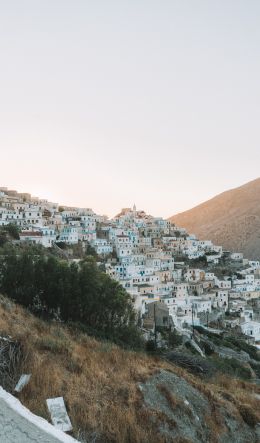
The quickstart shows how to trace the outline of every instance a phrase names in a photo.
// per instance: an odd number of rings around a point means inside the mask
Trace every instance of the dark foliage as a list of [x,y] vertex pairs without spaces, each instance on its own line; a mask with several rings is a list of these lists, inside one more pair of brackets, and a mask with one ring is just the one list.
[[0,257],[0,291],[18,303],[28,308],[37,315],[47,319],[55,318],[65,322],[73,322],[82,325],[95,335],[112,340],[121,344],[136,347],[141,346],[141,339],[137,328],[135,315],[130,297],[120,284],[113,280],[99,269],[93,257],[89,257],[77,264],[61,260],[49,254],[47,255],[41,248],[29,247],[24,250],[10,247]]
[[0,227],[0,247],[1,247],[8,242],[9,239],[15,240],[19,240],[19,228],[15,225],[10,223],[10,224],[3,226]]
[[214,356],[210,361],[212,362],[216,370],[225,374],[227,374],[233,377],[236,377],[241,378],[246,380],[250,380],[251,378],[251,372],[249,368],[244,364],[233,358],[228,359],[226,358],[221,358],[217,356]]
[[9,224],[5,226],[5,229],[9,235],[12,239],[19,240],[19,232],[20,232],[19,228],[15,224],[9,223]]

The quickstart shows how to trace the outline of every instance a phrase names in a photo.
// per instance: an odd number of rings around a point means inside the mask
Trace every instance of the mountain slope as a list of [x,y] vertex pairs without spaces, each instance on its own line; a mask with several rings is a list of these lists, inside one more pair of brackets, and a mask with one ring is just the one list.
[[189,210],[171,217],[170,220],[180,227],[186,228],[188,232],[196,234],[200,239],[210,239],[216,244],[223,245],[227,250],[243,252],[246,258],[256,259],[260,257],[260,178],[239,187],[225,192]]

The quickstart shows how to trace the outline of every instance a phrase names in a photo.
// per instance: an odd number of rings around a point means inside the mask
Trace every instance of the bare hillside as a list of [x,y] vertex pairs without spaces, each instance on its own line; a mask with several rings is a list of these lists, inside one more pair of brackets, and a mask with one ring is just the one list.
[[233,189],[216,196],[216,197],[197,206],[192,209],[176,215],[170,218],[176,225],[187,228],[188,232],[196,234],[200,239],[210,239],[216,244],[222,245],[229,250],[243,252],[245,257],[253,259],[260,258],[260,177],[238,188]]

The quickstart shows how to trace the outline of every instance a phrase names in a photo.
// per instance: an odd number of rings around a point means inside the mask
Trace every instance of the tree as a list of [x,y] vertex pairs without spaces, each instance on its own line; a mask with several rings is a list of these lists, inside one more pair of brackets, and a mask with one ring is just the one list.
[[0,229],[0,247],[1,247],[6,243],[7,243],[9,238],[11,237],[11,239],[15,240],[19,240],[19,229],[16,225],[12,224],[7,224],[9,225],[1,226]]
[[121,285],[99,269],[94,257],[88,256],[78,264],[74,263],[70,264],[66,261],[56,258],[41,248],[30,246],[24,249],[20,248],[6,248],[5,254],[0,262],[0,290],[14,300],[41,316],[49,318],[57,318],[66,322],[75,322],[81,324],[94,334],[131,346],[141,345],[140,333],[136,325],[136,318],[130,297]]
[[20,231],[17,225],[11,223],[7,225],[6,224],[5,229],[10,236],[11,237],[16,240],[19,240],[20,236],[19,238],[19,233]]

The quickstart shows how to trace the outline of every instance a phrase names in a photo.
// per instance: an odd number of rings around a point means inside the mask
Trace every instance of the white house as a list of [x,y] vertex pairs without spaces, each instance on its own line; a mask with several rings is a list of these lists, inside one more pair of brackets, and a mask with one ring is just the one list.
[[20,241],[23,242],[29,242],[35,244],[43,244],[43,236],[42,232],[38,231],[23,231],[19,233],[20,239]]
[[98,255],[107,255],[111,253],[112,253],[113,249],[112,245],[109,243],[104,239],[96,239],[91,243]]
[[216,286],[222,289],[231,289],[232,284],[230,280],[222,280],[216,279]]
[[60,242],[64,242],[70,244],[77,244],[79,240],[79,237],[77,227],[73,226],[69,226],[65,225],[62,229],[58,240]]
[[240,325],[242,332],[246,335],[254,338],[256,342],[260,341],[260,322],[252,321],[249,321],[245,322],[240,324]]
[[234,252],[230,254],[230,256],[231,260],[238,261],[244,260],[243,259],[243,255],[242,253]]

